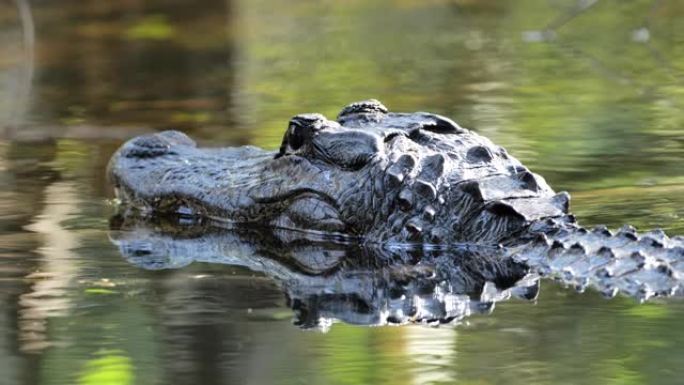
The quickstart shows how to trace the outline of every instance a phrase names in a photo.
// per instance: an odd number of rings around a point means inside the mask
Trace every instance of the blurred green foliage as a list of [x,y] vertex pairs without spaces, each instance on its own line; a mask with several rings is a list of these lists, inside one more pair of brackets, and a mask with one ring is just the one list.
[[171,38],[175,32],[173,27],[164,15],[150,15],[130,26],[125,33],[126,37],[133,40],[143,40],[147,39],[152,40],[162,40]]
[[130,385],[134,383],[131,363],[129,358],[120,354],[120,352],[112,351],[98,352],[98,357],[92,359],[86,363],[78,382],[81,385]]

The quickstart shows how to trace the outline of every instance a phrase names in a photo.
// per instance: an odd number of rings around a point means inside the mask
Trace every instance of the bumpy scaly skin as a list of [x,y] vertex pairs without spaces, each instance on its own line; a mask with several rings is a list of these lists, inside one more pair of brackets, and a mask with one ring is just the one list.
[[253,147],[221,149],[198,149],[193,141],[182,133],[171,131],[136,138],[124,144],[111,160],[109,174],[122,200],[146,213],[173,213],[205,217],[234,224],[256,224],[357,238],[367,244],[401,245],[406,243],[447,245],[455,243],[502,244],[507,247],[507,255],[535,267],[543,274],[562,276],[579,287],[593,284],[609,295],[618,289],[641,298],[674,293],[678,290],[684,256],[684,240],[655,232],[639,237],[633,230],[626,229],[614,235],[601,228],[590,232],[580,228],[568,212],[568,193],[556,194],[541,177],[531,172],[502,148],[442,116],[426,113],[391,113],[378,101],[370,100],[351,104],[342,110],[335,122],[317,114],[298,115],[291,120],[279,152],[269,152]]
[[602,226],[589,230],[579,227],[568,217],[548,219],[534,223],[526,231],[527,235],[511,242],[512,246],[507,253],[517,261],[525,263],[540,274],[554,277],[580,290],[589,287],[594,287],[610,298],[620,292],[642,300],[655,296],[684,295],[684,237],[669,238],[660,229],[639,235],[633,227],[625,226],[615,233]]
[[527,276],[528,268],[510,259],[500,258],[500,249],[483,246],[459,246],[446,251],[402,248],[391,250],[354,244],[302,241],[300,233],[287,231],[256,231],[252,229],[226,230],[199,223],[181,225],[161,218],[143,219],[130,216],[113,221],[112,239],[128,262],[142,268],[155,270],[181,268],[195,262],[216,263],[247,267],[272,279],[285,293],[288,304],[295,313],[295,323],[304,328],[326,328],[336,319],[352,324],[375,325],[413,323],[455,323],[470,315],[492,311],[496,301],[505,300],[512,296],[524,299],[535,299],[539,289],[539,278]]
[[199,149],[183,134],[171,131],[135,138],[124,145],[113,158],[110,167],[110,175],[122,198],[146,210],[195,214],[237,223],[260,223],[278,227],[340,233],[363,238],[366,242],[405,243],[499,242],[524,228],[530,221],[564,214],[567,210],[568,194],[555,195],[542,178],[530,172],[501,147],[441,116],[425,113],[389,113],[378,101],[365,101],[346,106],[335,123],[317,114],[298,115],[292,119],[278,153],[247,147],[228,149]]

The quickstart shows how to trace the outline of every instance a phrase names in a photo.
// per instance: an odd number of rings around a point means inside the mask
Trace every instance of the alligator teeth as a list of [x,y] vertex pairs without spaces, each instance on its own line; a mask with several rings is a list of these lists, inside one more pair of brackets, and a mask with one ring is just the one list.
[[352,114],[367,113],[373,113],[386,114],[388,110],[381,102],[375,99],[369,99],[362,101],[351,103],[343,108],[338,115],[338,120],[344,117]]

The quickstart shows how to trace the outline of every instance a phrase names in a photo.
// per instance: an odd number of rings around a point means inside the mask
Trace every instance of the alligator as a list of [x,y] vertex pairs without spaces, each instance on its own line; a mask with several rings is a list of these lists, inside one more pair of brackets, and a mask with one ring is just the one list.
[[641,234],[629,225],[614,232],[601,225],[590,230],[580,226],[569,210],[570,195],[566,192],[555,193],[542,177],[529,170],[503,148],[443,116],[426,112],[404,113],[391,112],[378,100],[366,100],[344,106],[334,122],[319,114],[298,114],[290,120],[279,150],[269,151],[251,146],[232,148],[199,148],[187,135],[173,130],[137,137],[123,144],[110,161],[107,174],[127,212],[145,216],[175,215],[182,221],[193,218],[230,228],[252,226],[298,231],[306,239],[332,239],[386,249],[407,247],[448,248],[461,243],[498,247],[497,256],[526,265],[539,275],[556,277],[580,290],[590,286],[611,297],[620,292],[644,300],[654,296],[681,295],[684,269],[684,236],[669,237],[660,229]]

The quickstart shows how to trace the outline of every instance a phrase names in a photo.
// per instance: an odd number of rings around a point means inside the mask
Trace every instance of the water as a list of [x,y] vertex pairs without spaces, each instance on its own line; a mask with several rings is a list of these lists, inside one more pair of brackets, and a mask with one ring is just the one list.
[[620,1],[448,1],[296,2],[207,0],[203,2],[34,2],[20,14],[16,2],[0,2],[0,380],[0,384],[153,384],[157,383],[332,384],[390,383],[671,384],[681,383],[684,337],[680,327],[684,305],[679,299],[641,304],[624,297],[606,300],[593,291],[581,294],[545,281],[537,301],[500,301],[490,315],[473,315],[452,326],[363,327],[334,322],[327,332],[303,331],[291,323],[294,315],[277,283],[244,267],[213,263],[194,263],[178,269],[150,271],[128,263],[111,240],[112,193],[103,174],[110,155],[125,138],[167,127],[180,128],[206,145],[254,144],[275,149],[289,116],[313,110],[332,116],[349,101],[376,97],[394,110],[429,110],[449,116],[500,143],[557,189],[573,193],[573,210],[583,224],[635,225],[643,229],[661,227],[671,234],[684,234],[684,23],[684,4],[676,0]]

